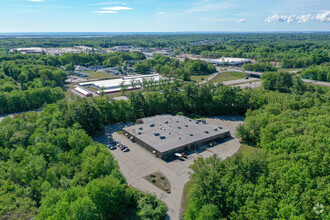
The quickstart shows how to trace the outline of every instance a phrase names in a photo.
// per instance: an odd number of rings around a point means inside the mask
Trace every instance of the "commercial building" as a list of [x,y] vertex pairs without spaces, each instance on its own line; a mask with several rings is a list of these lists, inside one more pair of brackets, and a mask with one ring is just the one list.
[[185,150],[194,148],[200,146],[217,139],[223,139],[230,136],[230,131],[222,128],[223,127],[213,124],[207,124],[205,120],[198,120],[196,121],[183,116],[161,115],[142,119],[143,123],[128,127],[123,128],[123,134],[143,147],[158,157],[163,158]]
[[151,74],[149,75],[145,75],[137,76],[127,77],[116,79],[105,80],[99,81],[95,81],[89,82],[79,83],[79,86],[92,86],[98,90],[97,93],[100,94],[102,89],[105,94],[112,93],[121,92],[122,85],[126,86],[126,90],[136,90],[142,88],[143,82],[148,80],[151,81],[151,80],[156,83],[162,78],[159,74]]
[[240,66],[246,63],[251,63],[251,61],[250,59],[238,58],[229,58],[223,57],[219,59],[207,59],[204,61],[211,63],[215,65],[223,65],[236,66]]
[[93,94],[87,90],[83,88],[79,87],[77,87],[76,86],[75,91],[83,95],[84,96],[88,97],[93,96]]

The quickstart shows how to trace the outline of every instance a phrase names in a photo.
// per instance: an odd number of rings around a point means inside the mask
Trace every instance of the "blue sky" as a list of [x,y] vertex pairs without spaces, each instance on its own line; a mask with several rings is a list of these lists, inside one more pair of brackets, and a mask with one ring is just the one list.
[[330,31],[330,0],[324,0],[139,0],[116,0],[112,1],[106,0],[0,0],[0,32],[170,32],[193,31],[231,31],[238,32],[261,31]]

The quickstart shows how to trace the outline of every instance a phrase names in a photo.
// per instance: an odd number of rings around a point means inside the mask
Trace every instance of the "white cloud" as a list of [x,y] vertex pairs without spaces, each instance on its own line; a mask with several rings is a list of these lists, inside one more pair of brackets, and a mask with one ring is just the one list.
[[317,20],[323,22],[330,22],[330,11],[325,11],[321,13],[320,13],[315,16],[310,14],[300,15],[301,16],[293,15],[288,16],[282,15],[274,15],[266,18],[265,21],[266,22],[270,23],[277,22],[286,22],[290,24],[291,23],[297,22],[298,23],[305,23],[310,21]]
[[35,2],[43,2],[43,0],[30,0],[28,1]]
[[93,11],[93,13],[104,14],[114,14],[119,12],[116,11]]
[[101,9],[106,10],[115,11],[124,10],[130,10],[133,8],[126,7],[118,6],[116,7],[106,7]]
[[330,11],[323,11],[323,12],[316,15],[316,20],[318,20],[324,22],[330,22]]
[[286,22],[288,20],[287,16],[281,15],[282,16],[276,15],[272,15],[274,16],[271,16],[265,19],[265,21],[269,23],[276,22]]
[[158,12],[155,14],[160,15],[166,15],[168,13],[164,12]]
[[237,22],[242,23],[243,23],[247,20],[244,19],[241,19]]
[[93,6],[104,5],[113,4],[117,4],[126,5],[126,3],[122,2],[104,2],[102,3],[88,4],[86,5],[89,6]]

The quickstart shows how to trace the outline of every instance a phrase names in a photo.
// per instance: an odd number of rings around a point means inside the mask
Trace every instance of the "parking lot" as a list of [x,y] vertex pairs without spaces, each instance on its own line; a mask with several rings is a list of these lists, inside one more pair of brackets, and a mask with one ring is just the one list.
[[[110,150],[119,164],[121,171],[126,178],[129,185],[147,193],[152,193],[165,202],[169,208],[167,219],[179,219],[181,202],[184,186],[189,180],[189,172],[193,171],[188,167],[195,161],[193,160],[201,156],[205,158],[210,156],[216,153],[222,160],[236,153],[240,146],[239,141],[235,138],[230,138],[219,144],[213,147],[209,147],[204,146],[195,151],[190,150],[185,152],[188,156],[188,158],[183,160],[175,159],[167,162],[155,157],[155,156],[137,144],[132,142],[123,135],[118,133],[124,126],[128,126],[131,124],[115,124],[107,127],[105,135],[94,140],[104,144],[109,144],[109,137],[110,137],[126,146],[131,150],[128,152],[123,152],[119,149],[114,150]],[[231,131],[232,136],[234,135],[236,126],[239,124],[243,123],[244,118],[235,116],[221,116],[212,118],[205,120],[209,123],[220,125],[225,128]],[[143,177],[157,171],[163,173],[170,182],[171,186],[171,193],[168,194],[161,190],[145,179]]]

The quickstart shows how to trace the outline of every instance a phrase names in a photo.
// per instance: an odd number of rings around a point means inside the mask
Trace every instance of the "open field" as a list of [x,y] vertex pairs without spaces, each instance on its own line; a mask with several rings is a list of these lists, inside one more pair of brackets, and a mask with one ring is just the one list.
[[208,82],[209,83],[221,83],[225,81],[227,81],[239,79],[244,79],[242,78],[246,77],[246,73],[231,71],[229,72],[222,72],[220,73],[215,77]]
[[87,71],[83,71],[86,72],[91,76],[87,78],[90,80],[93,79],[107,79],[120,78],[120,76],[116,75],[109,74],[102,72],[97,72],[89,70]]

